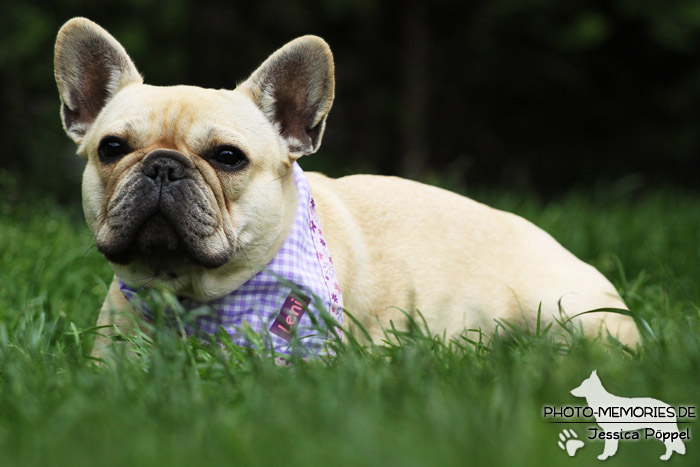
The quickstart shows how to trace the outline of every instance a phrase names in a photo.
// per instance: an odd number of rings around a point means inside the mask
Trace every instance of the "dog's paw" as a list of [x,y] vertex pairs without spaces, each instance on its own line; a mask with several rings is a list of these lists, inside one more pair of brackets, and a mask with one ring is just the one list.
[[568,429],[564,429],[559,435],[560,441],[558,441],[558,445],[562,450],[566,451],[569,456],[574,456],[579,449],[584,446],[584,442],[578,439],[577,434],[572,430]]

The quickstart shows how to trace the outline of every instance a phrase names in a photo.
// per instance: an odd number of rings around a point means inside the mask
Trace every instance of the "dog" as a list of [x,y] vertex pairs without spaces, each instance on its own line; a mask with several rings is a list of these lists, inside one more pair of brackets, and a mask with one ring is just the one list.
[[598,456],[598,460],[605,460],[617,452],[619,439],[639,439],[637,433],[630,433],[626,435],[637,435],[627,437],[624,433],[636,430],[645,429],[645,438],[654,437],[662,441],[667,449],[660,459],[665,461],[669,459],[674,452],[685,455],[685,446],[682,440],[685,433],[680,433],[676,421],[676,415],[674,409],[668,404],[652,398],[628,398],[616,396],[610,393],[604,388],[600,379],[595,371],[577,387],[570,391],[573,396],[585,398],[588,405],[593,411],[597,423],[601,426],[603,433],[599,433],[597,437],[605,439],[604,452]]
[[[125,331],[145,313],[130,299],[136,291],[164,285],[181,298],[209,304],[235,293],[273,264],[295,228],[297,213],[306,210],[324,234],[304,242],[315,242],[325,282],[338,319],[346,309],[355,318],[344,327],[356,331],[360,324],[371,341],[382,342],[391,326],[406,326],[407,316],[420,312],[431,332],[450,338],[471,329],[493,332],[496,317],[529,326],[535,322],[540,308],[542,323],[596,308],[627,308],[614,287],[602,274],[570,253],[545,232],[524,219],[442,189],[395,177],[355,175],[334,179],[300,170],[297,160],[318,151],[334,96],[334,62],[329,46],[319,37],[303,35],[274,52],[248,79],[229,91],[186,86],[158,87],[146,85],[123,46],[104,29],[85,18],[73,18],[59,30],[55,47],[55,76],[60,97],[62,125],[86,163],[82,184],[84,214],[98,250],[107,258],[115,274],[97,322],[99,326]],[[573,321],[589,335],[609,332],[627,346],[637,344],[639,337],[633,318],[616,313],[601,312],[583,315]],[[282,311],[269,319],[281,329],[309,316],[293,311],[314,300],[281,294],[271,308]],[[93,355],[102,356],[111,342],[107,334],[96,339]],[[255,329],[273,329],[269,321]],[[265,302],[246,294],[248,302]]]

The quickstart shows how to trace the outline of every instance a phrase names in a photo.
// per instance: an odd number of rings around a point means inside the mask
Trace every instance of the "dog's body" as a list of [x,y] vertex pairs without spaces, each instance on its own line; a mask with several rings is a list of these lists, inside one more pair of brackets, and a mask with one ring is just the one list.
[[[56,46],[56,77],[61,97],[63,125],[87,162],[83,182],[84,211],[99,250],[107,257],[119,278],[130,285],[144,288],[159,282],[173,288],[176,294],[209,301],[237,289],[272,259],[289,232],[296,205],[296,192],[290,174],[292,164],[300,157],[318,150],[334,92],[333,63],[329,48],[320,38],[306,36],[291,42],[271,56],[250,78],[232,91],[203,89],[189,86],[147,87],[121,45],[96,24],[80,18],[69,21],[59,33]],[[432,332],[453,336],[467,329],[493,330],[494,318],[534,322],[540,303],[545,323],[560,315],[560,307],[570,316],[589,309],[626,307],[612,286],[598,271],[574,257],[547,234],[525,220],[440,189],[397,178],[359,175],[334,180],[312,173],[307,175],[347,308],[378,342],[391,323],[404,323],[403,311],[421,312]],[[632,319],[615,313],[596,313],[581,317],[586,332],[595,333],[605,328],[628,344],[639,339]],[[127,325],[131,320],[114,312],[130,308],[114,279],[97,324]],[[102,339],[96,343],[97,354],[109,341]]]
[[[375,339],[380,339],[392,319],[396,324],[403,321],[403,313],[392,306],[411,311],[420,310],[433,332],[450,336],[468,329],[493,330],[494,318],[503,318],[518,323],[534,324],[540,302],[544,317],[559,316],[559,303],[570,314],[601,307],[624,307],[615,290],[604,277],[593,268],[577,259],[543,231],[520,217],[500,211],[444,190],[397,178],[362,175],[333,179],[314,174],[310,178],[314,192],[319,198],[319,215],[329,236],[328,240],[348,309],[357,314]],[[599,316],[590,321],[592,332],[599,322]],[[621,322],[617,321],[608,326],[615,331]]]

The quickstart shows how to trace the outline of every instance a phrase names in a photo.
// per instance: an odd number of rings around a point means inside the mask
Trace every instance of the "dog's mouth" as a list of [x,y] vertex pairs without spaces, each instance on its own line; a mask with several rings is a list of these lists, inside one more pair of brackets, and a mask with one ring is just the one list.
[[97,247],[110,262],[126,265],[138,260],[144,263],[158,275],[161,271],[172,269],[183,262],[207,264],[208,267],[216,267],[216,264],[209,264],[205,257],[203,262],[189,252],[178,235],[176,230],[162,213],[157,213],[145,221],[141,227],[137,229],[132,241],[123,249],[114,248],[98,243]]
[[142,263],[152,270],[156,275],[163,271],[175,269],[186,264],[197,264],[207,268],[217,268],[227,263],[232,256],[229,250],[217,251],[209,248],[206,239],[201,239],[194,235],[183,235],[182,231],[188,227],[187,220],[182,220],[177,225],[161,212],[157,212],[138,227],[133,228],[133,235],[130,241],[122,241],[118,238],[105,242],[96,242],[97,249],[111,262],[123,265],[127,265],[136,262]]
[[[217,268],[227,263],[233,255],[233,249],[226,233],[213,208],[206,185],[195,177],[181,176],[172,180],[170,176],[155,176],[144,169],[129,176],[120,190],[112,198],[108,204],[105,215],[96,232],[95,241],[98,249],[110,262],[125,265],[135,262],[143,263],[156,274],[185,265],[197,264],[207,268]],[[166,164],[173,165],[169,159]]]

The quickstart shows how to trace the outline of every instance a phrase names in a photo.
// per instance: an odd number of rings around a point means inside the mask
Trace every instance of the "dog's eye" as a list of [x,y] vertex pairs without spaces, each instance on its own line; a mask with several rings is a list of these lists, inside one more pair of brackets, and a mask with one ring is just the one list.
[[211,161],[213,161],[223,169],[225,170],[232,171],[239,170],[247,166],[249,159],[241,149],[233,146],[221,146],[212,151]]
[[98,147],[98,155],[101,161],[108,163],[113,162],[130,152],[128,145],[120,138],[112,136],[108,136],[102,139]]

